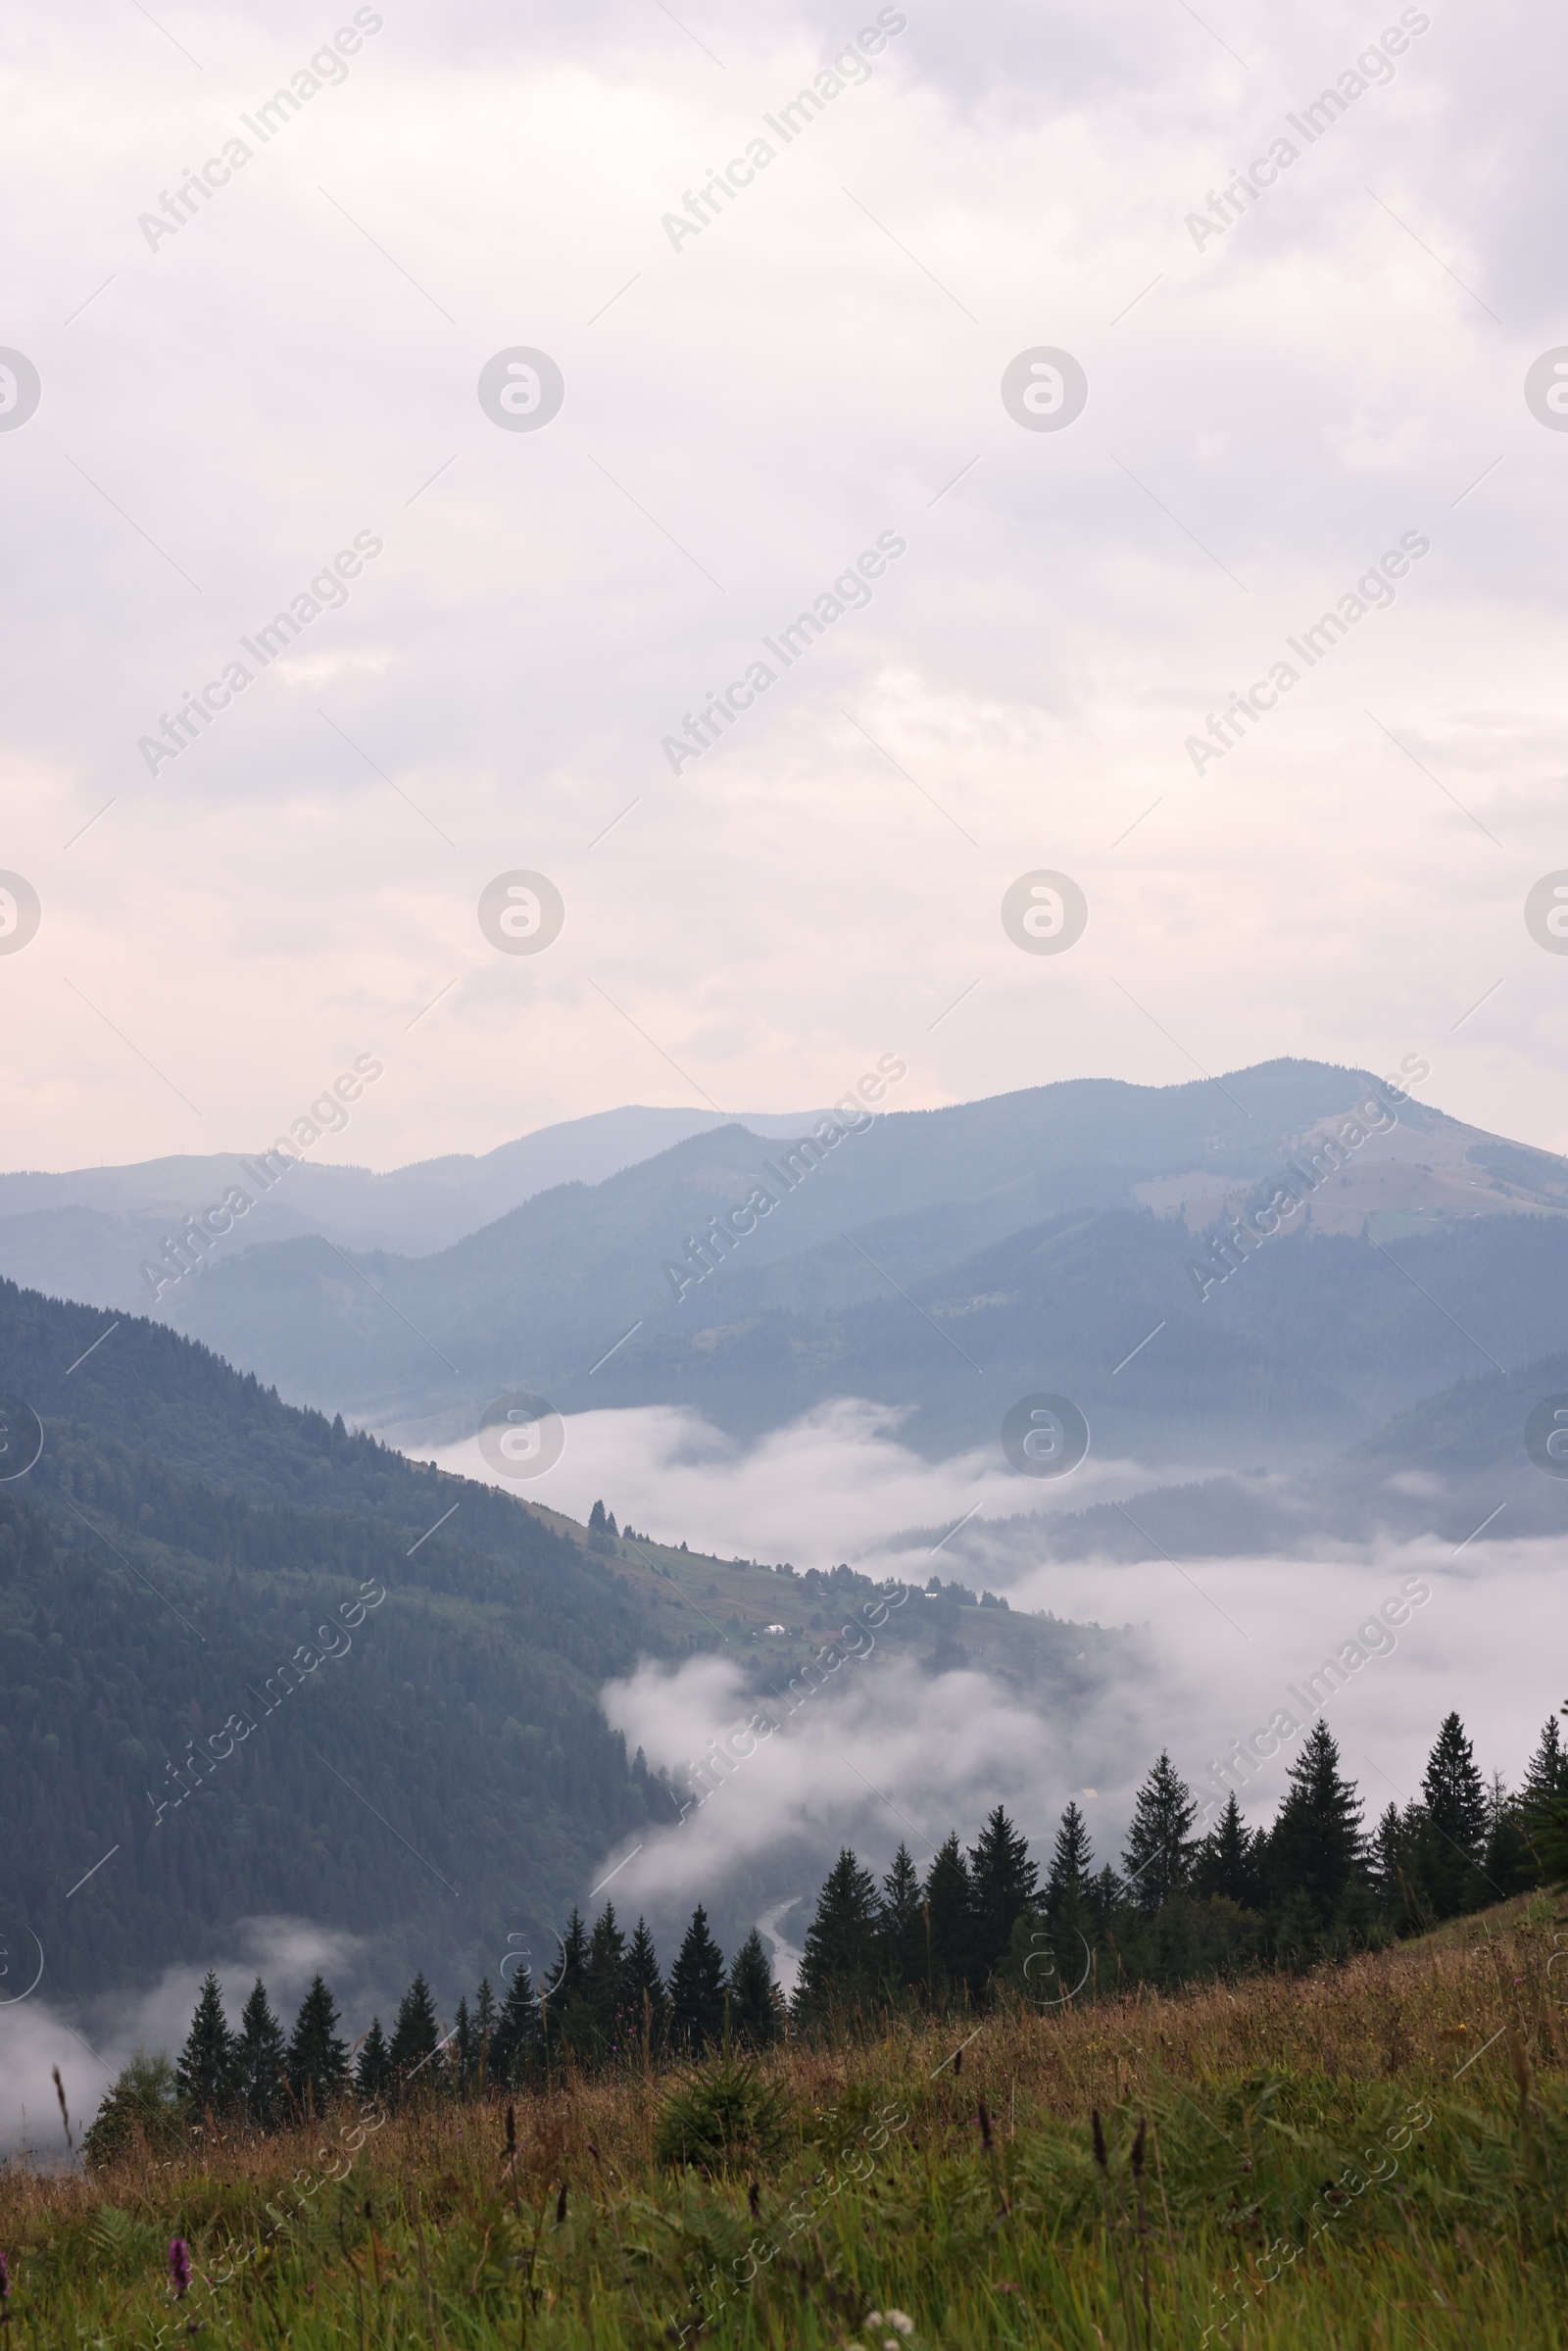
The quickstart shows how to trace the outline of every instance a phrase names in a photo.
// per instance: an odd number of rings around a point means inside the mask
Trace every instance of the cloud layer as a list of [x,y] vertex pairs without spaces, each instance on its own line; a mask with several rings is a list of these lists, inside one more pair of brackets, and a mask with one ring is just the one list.
[[[1293,1051],[1381,1067],[1421,1049],[1446,1106],[1540,1143],[1562,1138],[1563,965],[1525,934],[1524,892],[1559,859],[1562,689],[1554,612],[1566,442],[1525,407],[1526,368],[1563,333],[1551,236],[1565,167],[1547,96],[1564,33],[1539,3],[1476,24],[1438,4],[1389,67],[1356,71],[1385,27],[1340,5],[1298,24],[1245,3],[1206,23],[1131,6],[922,15],[835,73],[858,24],[824,7],[689,18],[621,8],[383,18],[337,71],[316,11],[107,12],[85,46],[44,18],[11,30],[7,194],[30,218],[3,333],[40,371],[39,411],[0,445],[10,533],[31,556],[4,590],[18,684],[7,710],[7,866],[39,892],[40,934],[1,968],[27,1155],[52,1166],[265,1139],[357,1052],[383,1055],[388,1079],[332,1151],[382,1166],[626,1100],[775,1105],[831,1098],[869,1053],[902,1052],[914,1103],[1089,1072],[1162,1082]],[[1006,885],[1043,865],[1073,873],[1090,902],[1089,931],[1066,956],[1021,955],[998,917]],[[479,891],[513,869],[545,871],[565,899],[564,935],[538,958],[500,954],[477,927]],[[1088,408],[1066,431],[1021,430],[998,389],[1008,363],[1039,346],[1067,349],[1088,373]],[[543,431],[498,430],[476,393],[484,364],[517,346],[550,354],[566,397]],[[887,531],[907,551],[789,667],[764,648]],[[1413,531],[1432,549],[1310,668],[1287,647]],[[662,744],[759,660],[777,680],[676,775]],[[1300,678],[1199,777],[1186,742],[1284,660]],[[252,679],[151,774],[140,743],[235,661]],[[760,138],[774,155],[680,238],[664,226]],[[1262,192],[1225,194],[1284,135],[1299,155]],[[1308,142],[1288,121],[1348,82],[1369,83]],[[183,176],[239,140],[252,155],[201,194]],[[281,610],[300,633],[275,660],[245,651]],[[782,107],[840,81],[786,141]],[[333,559],[373,537],[381,552],[334,585]]]

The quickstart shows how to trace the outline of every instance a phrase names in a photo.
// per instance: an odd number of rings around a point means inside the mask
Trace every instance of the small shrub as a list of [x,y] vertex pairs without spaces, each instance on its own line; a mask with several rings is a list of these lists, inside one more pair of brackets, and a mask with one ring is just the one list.
[[151,2151],[162,2155],[177,2145],[182,2134],[176,2079],[169,2057],[161,2051],[151,2056],[139,2049],[122,2070],[84,2139],[83,2152],[89,2170],[101,2169],[130,2148],[139,2130]]
[[781,2090],[761,2081],[756,2066],[726,2060],[689,2074],[665,2099],[655,2125],[655,2154],[661,2164],[689,2166],[710,2172],[764,2162],[779,2153],[787,2136],[788,2104]]

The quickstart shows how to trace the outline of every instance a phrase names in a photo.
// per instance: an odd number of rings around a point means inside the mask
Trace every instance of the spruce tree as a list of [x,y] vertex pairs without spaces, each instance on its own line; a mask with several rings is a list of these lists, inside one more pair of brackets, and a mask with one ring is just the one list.
[[816,1910],[805,1940],[803,1959],[795,1994],[798,2013],[813,2022],[823,2022],[832,2014],[845,2014],[874,1993],[877,1970],[877,1900],[874,1881],[851,1849],[844,1848],[820,1890]]
[[314,1978],[298,2014],[287,2053],[286,2068],[290,2089],[299,2106],[320,2115],[344,2089],[348,2080],[348,2055],[344,2042],[337,2036],[338,2011],[319,1972]]
[[1013,1828],[1000,1803],[986,1820],[968,1856],[974,1934],[974,1954],[978,1980],[976,1988],[1000,1967],[1008,1950],[1014,1923],[1034,1902],[1038,1876],[1037,1865],[1029,1858],[1027,1842]]
[[1274,1824],[1268,1850],[1268,1870],[1280,1902],[1299,1893],[1304,1916],[1316,1931],[1326,1930],[1341,1913],[1352,1888],[1366,1877],[1360,1806],[1354,1786],[1340,1777],[1338,1746],[1322,1720],[1313,1726],[1288,1775],[1290,1785]]
[[385,2096],[390,2086],[390,2067],[388,2045],[378,2018],[372,2017],[371,2024],[361,2045],[355,2077],[356,2088],[362,2100],[368,2103],[376,2102]]
[[1246,1908],[1260,1908],[1262,1891],[1259,1857],[1253,1837],[1247,1829],[1235,1790],[1231,1791],[1217,1823],[1197,1848],[1192,1882],[1196,1892],[1229,1899]]
[[583,1988],[597,2033],[606,2052],[618,2045],[622,2037],[622,2014],[626,1993],[626,1940],[616,1922],[612,1903],[609,1903],[592,1931],[585,1967]]
[[1126,1889],[1113,1867],[1106,1863],[1093,1880],[1088,1889],[1088,1901],[1097,1935],[1103,1936],[1109,1934],[1115,1916],[1126,1900]]
[[1508,1793],[1500,1774],[1494,1772],[1488,1793],[1488,1823],[1481,1868],[1484,1885],[1504,1898],[1528,1890],[1539,1880],[1539,1867],[1529,1842],[1522,1801]]
[[1457,1712],[1450,1712],[1444,1720],[1423,1776],[1425,1826],[1419,1864],[1423,1886],[1438,1919],[1453,1916],[1478,1905],[1485,1897],[1481,1867],[1487,1835],[1487,1802],[1485,1786]]
[[452,2084],[460,2098],[466,2099],[476,2093],[477,2044],[466,1995],[461,1995],[455,2015],[449,2060],[452,2072]]
[[901,1842],[881,1886],[876,1919],[877,1969],[881,1982],[892,1986],[906,1986],[922,1982],[925,1975],[925,1925],[923,1896],[917,1870],[906,1845]]
[[578,1908],[573,1906],[565,1935],[561,1937],[562,1949],[556,1965],[542,1986],[544,1996],[554,2008],[558,2003],[564,2008],[572,1996],[586,1990],[589,1934]]
[[1188,1835],[1197,1814],[1197,1804],[1172,1765],[1168,1752],[1163,1750],[1137,1795],[1123,1858],[1129,1898],[1140,1913],[1151,1918],[1189,1885],[1197,1842]]
[[1550,1717],[1544,1725],[1540,1744],[1527,1767],[1521,1800],[1522,1823],[1538,1875],[1553,1883],[1568,1875],[1568,1759],[1555,1717]]
[[1568,1794],[1568,1755],[1565,1751],[1556,1715],[1551,1715],[1545,1721],[1537,1749],[1527,1765],[1521,1793],[1527,1807]]
[[1063,1922],[1072,1927],[1081,1927],[1080,1913],[1087,1913],[1093,1863],[1091,1843],[1085,1819],[1076,1801],[1070,1801],[1062,1815],[1055,1837],[1044,1894],[1045,1915],[1052,1928]]
[[729,1981],[731,2033],[737,2041],[756,2050],[766,2046],[777,2036],[781,2022],[781,1998],[760,1932],[755,1925],[741,1945],[731,1966]]
[[491,2080],[504,2088],[518,2087],[531,2076],[542,2048],[541,2010],[526,1967],[519,1966],[511,1979],[495,2029],[490,2057]]
[[389,2069],[396,2094],[403,2097],[414,2086],[416,2095],[436,2088],[436,2051],[441,2036],[430,1990],[421,1970],[401,2001],[388,2053]]
[[473,2019],[476,2075],[481,2087],[494,2080],[492,2055],[498,2024],[498,2011],[490,1982],[485,1976],[478,1986]]
[[671,2032],[679,2045],[695,2054],[721,2038],[724,2027],[725,1978],[723,1955],[709,1930],[706,1911],[700,1904],[695,1910],[672,1971],[669,1984]]
[[223,2012],[220,1984],[210,1970],[203,1982],[189,2032],[174,2074],[180,2096],[190,2121],[200,2122],[210,2110],[220,2116],[231,2105],[235,2092],[235,2044]]
[[626,1953],[624,1980],[624,2000],[628,2032],[639,2047],[645,2042],[655,2052],[662,2046],[666,2021],[666,1995],[653,1940],[645,1919],[640,1916]]
[[924,1889],[932,1993],[937,1996],[960,1995],[971,1987],[975,1957],[973,1896],[966,1863],[956,1833],[952,1833],[939,1847],[929,1867]]
[[264,2132],[271,2130],[282,2116],[286,2098],[287,2047],[280,2024],[270,2008],[263,1980],[259,1976],[242,2012],[240,2030],[234,2043],[234,2075],[236,2093],[253,2128]]

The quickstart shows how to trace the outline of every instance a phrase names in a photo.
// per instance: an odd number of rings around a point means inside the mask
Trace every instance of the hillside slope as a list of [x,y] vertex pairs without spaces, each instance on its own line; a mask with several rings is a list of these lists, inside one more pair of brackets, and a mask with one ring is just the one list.
[[[795,1576],[642,1541],[611,1541],[492,1488],[439,1472],[277,1396],[162,1326],[47,1300],[0,1282],[0,1461],[17,1465],[0,1484],[0,1922],[21,1923],[47,1952],[47,1994],[86,1994],[196,1957],[243,1918],[277,1912],[365,1937],[370,1981],[396,1986],[433,1957],[465,1976],[495,1970],[513,1933],[549,1951],[554,1927],[585,1892],[606,1853],[679,1806],[606,1723],[598,1692],[640,1661],[725,1651],[760,1688],[790,1675],[830,1641],[864,1579]],[[942,1641],[1001,1672],[1037,1700],[1069,1700],[1110,1639],[973,1605],[971,1595],[898,1613],[884,1641],[931,1663]]]

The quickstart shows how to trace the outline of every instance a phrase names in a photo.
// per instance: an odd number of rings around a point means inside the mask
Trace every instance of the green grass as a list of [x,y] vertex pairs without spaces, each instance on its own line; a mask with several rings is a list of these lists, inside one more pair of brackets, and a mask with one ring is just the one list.
[[[263,2142],[201,2141],[169,2165],[140,2152],[93,2179],[15,2164],[0,2175],[0,2238],[15,2277],[7,2348],[169,2343],[191,2328],[234,2344],[593,2347],[694,2344],[925,2351],[932,2345],[1291,2346],[1293,2351],[1568,2345],[1568,2095],[1554,1956],[1568,1941],[1551,1903],[1535,1900],[1303,1981],[1280,1977],[1041,2015],[905,2021],[830,2047],[792,2043],[760,2068],[772,2097],[766,2130],[738,2126],[735,2082],[707,2098],[689,2075],[564,2080],[518,2100],[511,2155],[504,2101],[405,2112],[368,2131],[348,2112],[319,2131]],[[168,2240],[188,2238],[197,2278],[182,2302],[167,2284]],[[1091,2114],[1099,2110],[1106,2162],[1097,2162]]]

